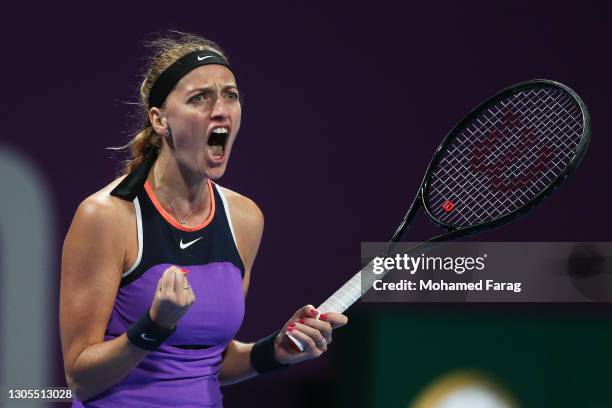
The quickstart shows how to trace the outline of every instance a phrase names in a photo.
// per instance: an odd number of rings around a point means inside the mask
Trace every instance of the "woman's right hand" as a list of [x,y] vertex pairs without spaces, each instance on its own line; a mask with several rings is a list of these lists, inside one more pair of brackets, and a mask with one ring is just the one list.
[[172,266],[165,270],[158,283],[156,291],[150,311],[150,316],[151,320],[161,327],[168,329],[174,329],[178,322],[195,301],[195,294],[190,286],[186,276],[189,271]]

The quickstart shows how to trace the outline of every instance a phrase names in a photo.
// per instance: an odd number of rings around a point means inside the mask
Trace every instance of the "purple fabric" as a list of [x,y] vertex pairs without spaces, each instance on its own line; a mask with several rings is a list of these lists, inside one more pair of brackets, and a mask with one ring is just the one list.
[[[157,350],[152,352],[125,378],[117,385],[85,403],[74,401],[72,407],[222,407],[222,398],[218,376],[223,351],[239,329],[244,315],[244,299],[240,270],[230,262],[217,262],[199,266],[187,266],[190,272],[187,276],[197,300],[179,322],[176,332]],[[151,268],[135,281],[119,290],[107,330],[105,341],[119,336],[150,307],[157,284],[163,273],[171,264],[162,264]],[[173,345],[211,345],[205,349],[180,349]]]

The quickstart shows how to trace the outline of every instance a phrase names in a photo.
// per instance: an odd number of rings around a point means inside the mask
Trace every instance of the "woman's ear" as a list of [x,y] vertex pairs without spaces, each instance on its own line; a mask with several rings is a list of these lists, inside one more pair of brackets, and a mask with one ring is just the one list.
[[166,135],[166,131],[168,128],[167,120],[162,114],[159,108],[154,107],[149,110],[149,120],[155,132],[161,135]]

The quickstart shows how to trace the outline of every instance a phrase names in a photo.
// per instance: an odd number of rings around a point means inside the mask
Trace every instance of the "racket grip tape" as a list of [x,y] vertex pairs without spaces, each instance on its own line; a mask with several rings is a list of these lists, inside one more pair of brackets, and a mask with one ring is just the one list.
[[290,343],[296,351],[300,352],[304,352],[304,347],[300,341],[291,333],[287,331],[285,334],[288,338],[290,341]]
[[[288,338],[290,340],[290,344],[293,346],[296,351],[300,352],[304,352],[304,346],[301,341],[294,336],[291,332],[287,331],[286,330],[285,334]],[[315,318],[317,321],[320,317],[321,313],[319,312]]]

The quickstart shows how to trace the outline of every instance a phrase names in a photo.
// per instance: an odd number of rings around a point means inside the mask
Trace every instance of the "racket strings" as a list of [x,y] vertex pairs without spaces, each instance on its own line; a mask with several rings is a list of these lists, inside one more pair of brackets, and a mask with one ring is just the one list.
[[[527,185],[522,189],[517,189],[514,196],[502,197],[503,204],[511,208],[512,204],[518,204],[519,207],[524,205],[539,192],[534,190],[533,186]],[[529,153],[527,153],[522,161],[516,161],[516,166],[510,163],[509,168],[506,172],[511,174],[515,177],[520,174],[518,167],[526,167],[529,162]],[[474,205],[492,219],[499,217],[501,213],[497,213],[488,211],[488,206],[492,202],[485,200],[480,203],[476,202]],[[464,194],[472,195],[477,193],[481,186],[476,179],[468,180]],[[552,168],[547,170],[543,176],[550,178],[551,182],[554,178],[554,169]],[[497,148],[502,151],[513,147],[503,143]],[[495,159],[499,159],[499,154],[493,154],[493,159],[489,160],[490,163],[495,163]],[[458,183],[463,180],[457,180],[451,173],[446,175]],[[530,170],[526,176],[533,177],[534,173]],[[565,168],[561,167],[556,169],[560,172]],[[454,221],[457,217],[450,217]],[[517,169],[512,170],[513,166]]]
[[[489,161],[489,163],[483,163],[480,170],[484,169],[490,171],[487,171],[488,175],[496,176],[496,171],[499,175],[499,166],[494,167],[490,167],[492,162],[493,166],[495,163],[500,161],[499,154],[495,154],[493,151],[492,157]],[[527,191],[525,192],[516,188],[511,184],[506,186],[506,190],[512,191],[516,191],[526,196],[527,196],[530,192],[532,196],[534,193],[533,188],[527,187]],[[477,208],[482,210],[490,217],[495,217],[495,214],[487,210],[487,204],[491,204],[486,202],[477,203]],[[500,143],[497,139],[495,142],[501,146],[496,150],[500,151],[509,151],[507,150],[513,147],[507,143]],[[491,129],[492,122],[489,119],[487,124],[480,120],[480,125],[485,125],[484,130],[489,132],[493,131],[497,131],[497,129]],[[472,191],[467,191],[473,194],[474,186],[479,187],[478,183],[472,182],[478,180],[472,180],[471,187],[472,185]],[[514,161],[514,163],[528,163],[527,157],[523,157],[521,161]],[[516,171],[505,171],[507,176],[509,172],[511,176],[516,176]],[[502,132],[507,132],[508,130],[506,125]],[[507,197],[505,201],[511,201],[511,197]],[[531,174],[527,174],[527,176],[533,177],[533,171]],[[525,127],[517,129],[521,132]],[[503,163],[503,160],[501,165],[506,165],[506,168],[508,163]],[[519,197],[519,203],[524,204],[520,198]],[[515,183],[515,186],[519,187],[521,186]],[[475,132],[469,132],[473,134]],[[499,185],[497,189],[499,191]],[[505,203],[506,205],[509,203]]]
[[[509,192],[515,194],[507,194],[505,197],[498,194],[495,201],[490,200],[486,195],[482,197],[482,201],[475,201],[472,208],[473,212],[457,212],[448,220],[456,223],[460,215],[467,216],[466,222],[470,224],[482,222],[484,214],[487,220],[497,218],[525,204],[530,200],[540,191],[535,187],[543,187],[521,181],[515,177],[522,175],[527,180],[536,178],[536,171],[543,172],[541,179],[547,182],[551,182],[558,173],[563,170],[563,167],[557,166],[556,172],[554,167],[547,169],[538,169],[530,170],[527,166],[531,164],[527,153],[522,159],[522,161],[515,161],[514,163],[522,164],[523,170],[518,166],[514,166],[506,164],[506,171],[502,173],[498,170],[504,177],[512,177],[506,185],[499,185],[499,175],[493,174],[490,182],[495,190]],[[482,185],[473,179],[464,184],[464,188],[469,188],[463,191],[463,197],[467,194],[480,194],[480,190]],[[500,149],[505,149],[509,147],[502,143]],[[493,155],[493,163],[498,157],[498,155]],[[469,215],[475,215],[476,217],[472,219]],[[545,186],[546,183],[541,183]]]
[[[448,145],[436,168],[432,172],[426,196],[429,210],[437,220],[456,227],[462,227],[490,221],[506,215],[527,204],[554,181],[567,167],[575,155],[583,134],[583,117],[581,108],[575,99],[563,90],[551,87],[534,88],[519,92],[499,101],[483,112]],[[444,204],[450,202],[454,203],[450,212]]]

